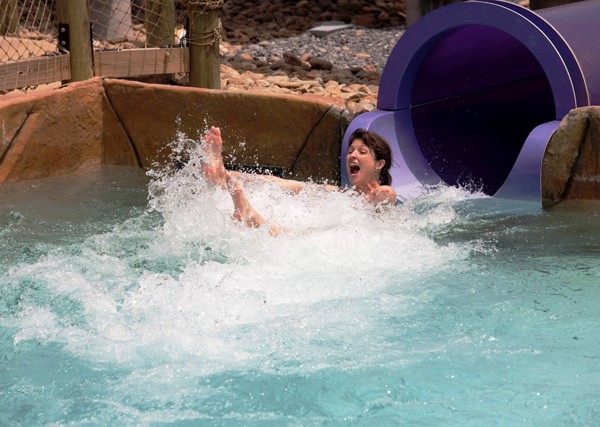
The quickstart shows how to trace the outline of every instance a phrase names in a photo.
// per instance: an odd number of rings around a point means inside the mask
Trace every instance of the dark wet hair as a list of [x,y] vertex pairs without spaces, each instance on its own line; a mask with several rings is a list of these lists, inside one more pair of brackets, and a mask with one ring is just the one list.
[[392,179],[389,170],[392,164],[392,154],[391,149],[386,140],[375,132],[362,129],[356,129],[351,135],[348,144],[351,145],[354,140],[359,139],[368,147],[373,150],[376,160],[384,160],[385,164],[381,170],[380,177],[380,185],[391,185]]

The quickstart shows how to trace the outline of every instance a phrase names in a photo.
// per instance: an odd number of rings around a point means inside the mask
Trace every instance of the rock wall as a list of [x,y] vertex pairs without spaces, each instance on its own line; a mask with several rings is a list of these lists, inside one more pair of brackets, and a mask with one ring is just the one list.
[[542,199],[544,207],[549,207],[565,200],[583,199],[594,200],[600,200],[600,106],[592,106],[572,110],[562,121],[559,127],[551,138],[547,146],[542,165]]
[[27,96],[11,98],[0,101],[0,123],[2,127],[2,138],[0,142],[0,182],[16,181],[64,175],[99,166],[102,162],[102,118],[101,95],[103,91],[100,81],[75,84],[69,88],[52,91],[35,93]]
[[323,102],[310,101],[291,96],[256,95],[95,78],[51,91],[13,98],[0,99],[0,122],[2,126],[2,138],[0,144],[0,183],[64,175],[96,168],[103,164],[123,165],[148,168],[157,163],[171,162],[171,143],[179,131],[196,140],[209,125],[222,127],[224,141],[224,156],[226,161],[242,165],[277,167],[287,177],[339,182],[339,162],[340,144],[349,120],[342,109]]
[[[286,177],[339,183],[340,175],[339,164],[340,144],[350,119],[341,108],[322,101],[313,101],[295,96],[254,94],[150,84],[127,81],[95,78],[49,91],[32,93],[25,96],[0,98],[0,183],[67,175],[97,168],[104,164],[147,168],[172,161],[170,144],[180,132],[197,141],[205,129],[212,125],[221,127],[224,139],[224,156],[226,162],[239,165],[276,167]],[[542,166],[542,198],[544,206],[549,207],[564,200],[581,199],[600,199],[600,106],[572,110],[564,119],[548,143]]]

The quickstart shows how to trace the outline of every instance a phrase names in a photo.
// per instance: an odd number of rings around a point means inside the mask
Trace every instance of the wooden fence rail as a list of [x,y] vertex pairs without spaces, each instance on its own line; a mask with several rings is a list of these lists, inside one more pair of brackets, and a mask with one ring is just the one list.
[[[190,73],[190,86],[213,88],[220,88],[220,62],[219,51],[220,29],[220,11],[222,0],[189,1],[187,37],[189,45],[175,45],[175,0],[144,0],[145,21],[142,25],[145,31],[146,37],[141,48],[95,48],[90,17],[90,6],[104,10],[114,10],[118,5],[131,0],[56,0],[58,39],[54,52],[49,52],[46,46],[46,55],[23,59],[5,58],[0,54],[0,92],[55,82],[82,81],[94,76],[109,77],[131,77],[160,74]],[[11,44],[18,38],[18,25],[17,1],[2,0],[0,19],[0,43]],[[101,22],[99,26],[104,28],[124,26],[120,23]],[[132,33],[131,4],[127,3],[130,24],[126,32]]]

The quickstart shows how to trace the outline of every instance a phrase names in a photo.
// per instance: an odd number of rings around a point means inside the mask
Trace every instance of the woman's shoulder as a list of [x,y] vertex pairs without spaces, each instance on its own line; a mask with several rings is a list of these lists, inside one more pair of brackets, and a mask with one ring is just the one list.
[[385,204],[390,204],[395,205],[397,196],[395,190],[391,186],[385,185],[381,185],[371,194],[370,198],[373,203],[378,204],[382,203]]

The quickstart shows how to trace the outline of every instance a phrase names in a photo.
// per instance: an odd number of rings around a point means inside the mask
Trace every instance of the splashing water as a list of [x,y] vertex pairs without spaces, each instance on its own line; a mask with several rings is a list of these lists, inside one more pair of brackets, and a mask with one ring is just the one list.
[[380,213],[349,194],[307,190],[294,197],[261,180],[245,184],[251,203],[264,215],[287,231],[275,239],[264,229],[247,229],[231,219],[233,205],[227,193],[205,181],[198,169],[203,156],[195,142],[179,134],[176,153],[187,160],[179,170],[154,170],[150,180],[135,170],[108,167],[77,180],[58,179],[3,187],[0,215],[1,256],[0,301],[0,425],[471,425],[537,425],[551,421],[582,426],[599,418],[600,394],[597,390],[599,289],[597,206],[544,213],[535,207],[499,201],[453,188],[434,188],[424,196]]

